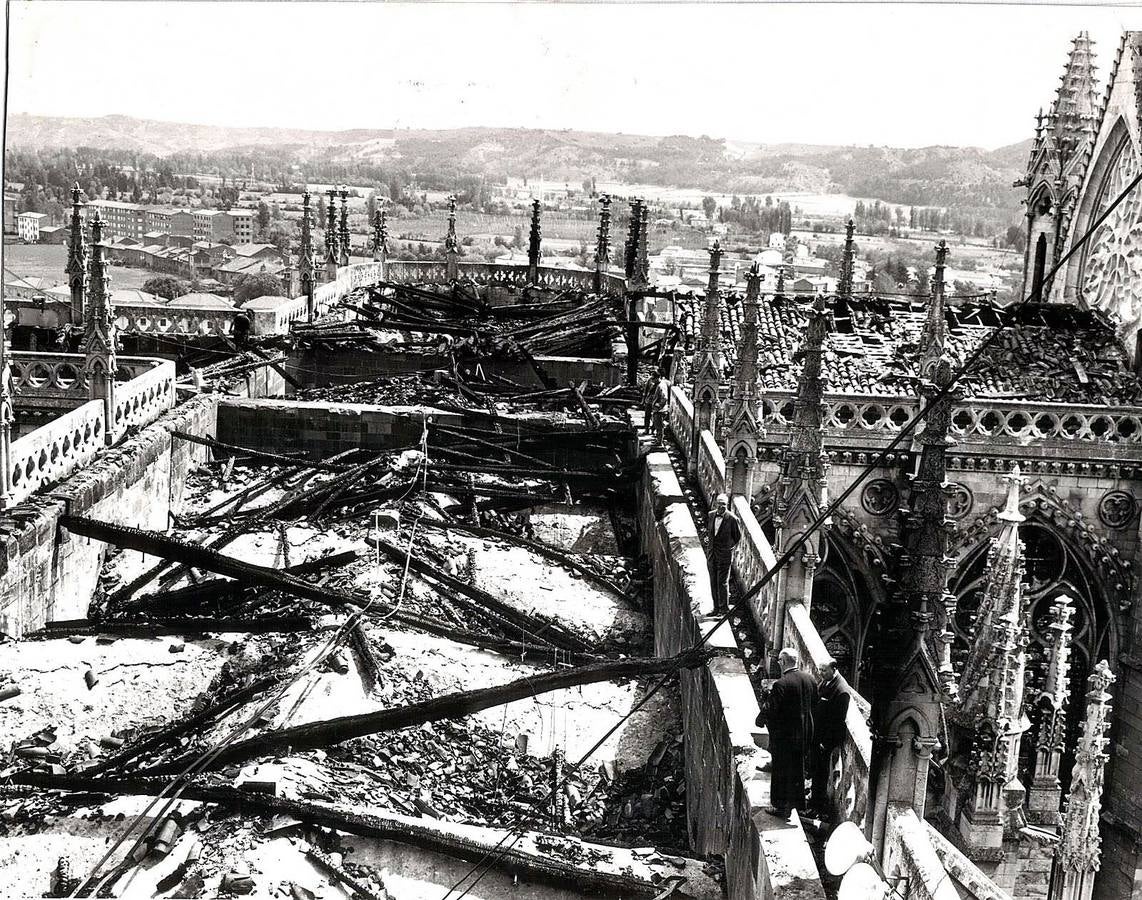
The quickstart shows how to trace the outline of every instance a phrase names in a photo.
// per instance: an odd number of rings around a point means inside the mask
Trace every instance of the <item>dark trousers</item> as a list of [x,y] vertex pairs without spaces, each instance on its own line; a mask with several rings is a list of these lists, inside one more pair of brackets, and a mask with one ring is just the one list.
[[831,771],[830,761],[833,748],[815,743],[812,749],[811,768],[811,795],[810,806],[815,810],[822,813],[830,811],[827,793],[828,784]]
[[732,560],[732,549],[728,548],[723,549],[715,547],[710,550],[709,566],[711,577],[711,584],[714,600],[715,611],[727,611],[729,606],[729,584]]

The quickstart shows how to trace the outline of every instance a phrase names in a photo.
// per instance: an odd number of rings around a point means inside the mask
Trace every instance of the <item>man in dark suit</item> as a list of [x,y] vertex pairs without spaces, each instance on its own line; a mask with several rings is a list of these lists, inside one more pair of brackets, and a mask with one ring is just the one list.
[[817,696],[816,685],[810,675],[798,669],[798,656],[795,650],[786,647],[778,655],[783,675],[772,685],[768,700],[769,747],[771,755],[771,801],[770,814],[787,819],[792,809],[806,810],[805,782],[808,765],[808,752],[813,742],[814,727],[813,712]]
[[852,689],[838,671],[836,661],[831,658],[820,666],[820,683],[813,717],[812,788],[810,808],[822,816],[828,812],[827,788],[832,751],[843,744],[846,731],[846,719],[851,699]]
[[729,508],[729,500],[727,495],[723,493],[717,495],[713,509],[709,512],[709,566],[716,614],[728,611],[729,605],[729,583],[733,552],[741,537],[741,527],[737,517]]

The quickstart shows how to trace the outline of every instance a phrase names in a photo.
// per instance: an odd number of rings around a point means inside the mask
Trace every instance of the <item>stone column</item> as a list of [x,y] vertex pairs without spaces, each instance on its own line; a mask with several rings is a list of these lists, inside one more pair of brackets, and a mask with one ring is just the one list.
[[603,289],[603,283],[610,259],[610,208],[611,198],[604,193],[599,199],[600,211],[595,258],[594,289],[596,293],[601,293]]
[[103,400],[105,418],[104,441],[110,446],[115,441],[115,379],[117,371],[117,336],[109,289],[109,279],[106,273],[106,262],[102,257],[102,222],[97,210],[91,224],[92,231],[89,278],[89,302],[85,324],[84,354],[85,358],[84,371],[88,381],[90,398]]
[[541,252],[541,202],[537,199],[533,199],[529,235],[528,258],[528,273],[527,280],[529,284],[536,284],[538,280],[538,270]]
[[456,198],[453,194],[448,197],[449,208],[447,232],[445,237],[444,244],[446,255],[446,277],[449,282],[455,282],[458,278],[458,262],[459,244],[456,232]]
[[1111,696],[1108,689],[1115,679],[1106,660],[1098,663],[1088,682],[1086,715],[1076,754],[1064,816],[1061,842],[1057,854],[1052,895],[1053,900],[1090,900],[1096,875],[1100,867],[1101,839],[1099,830],[1105,767],[1109,758],[1107,752]]

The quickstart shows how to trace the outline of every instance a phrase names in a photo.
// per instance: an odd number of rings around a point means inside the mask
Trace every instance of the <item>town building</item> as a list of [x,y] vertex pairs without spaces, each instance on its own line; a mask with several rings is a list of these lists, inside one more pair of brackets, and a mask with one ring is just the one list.
[[24,212],[17,215],[17,230],[20,240],[28,244],[39,243],[41,226],[46,224],[47,216],[41,213],[33,212]]

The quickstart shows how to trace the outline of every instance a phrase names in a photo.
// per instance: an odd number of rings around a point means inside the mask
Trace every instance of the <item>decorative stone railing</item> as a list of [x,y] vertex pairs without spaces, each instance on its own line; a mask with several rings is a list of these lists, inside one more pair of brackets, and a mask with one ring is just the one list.
[[183,338],[229,336],[232,332],[235,309],[178,308],[176,300],[169,305],[130,305],[116,304],[114,308],[116,316],[115,325],[121,335],[144,335],[167,336]]
[[[12,389],[17,407],[23,406],[70,409],[87,402],[90,398],[87,376],[84,372],[85,357],[81,354],[73,354],[14,351],[8,356],[12,378]],[[118,357],[118,382],[125,383],[161,365],[161,361],[146,357]]]
[[669,393],[668,414],[670,430],[675,437],[678,446],[683,456],[688,462],[691,452],[690,436],[692,432],[694,417],[693,405],[682,389],[677,386],[672,386]]
[[99,450],[106,446],[104,404],[99,400],[93,400],[51,421],[21,438],[11,441],[7,471],[4,480],[8,482],[5,506],[21,502],[46,484],[60,480],[90,461]]
[[[1090,441],[1110,443],[1142,443],[1142,408],[981,399],[954,407],[951,422],[952,435],[964,441],[1001,441],[1020,442],[1026,440]],[[828,396],[824,403],[826,428],[844,434],[862,434],[892,437],[919,411],[916,398],[848,394]],[[793,391],[768,392],[762,402],[762,422],[767,432],[781,433],[789,429],[793,416],[795,397]]]
[[366,262],[340,267],[334,280],[320,285],[314,289],[314,298],[315,316],[322,316],[329,312],[330,308],[352,291],[356,289],[378,283],[386,278],[387,264],[380,262]]
[[175,405],[176,365],[170,360],[161,360],[149,370],[116,387],[114,409],[113,437],[116,441],[131,427],[140,427],[153,421]]
[[[0,475],[0,502],[7,506],[21,502],[43,486],[60,480],[86,464],[98,450],[108,445],[104,400],[89,400],[22,437],[9,441],[6,455],[7,465]],[[130,427],[149,424],[175,405],[175,364],[167,360],[129,358],[121,361],[131,371],[141,372],[128,381],[118,382],[115,389],[114,423],[111,427],[112,443],[122,437]]]

